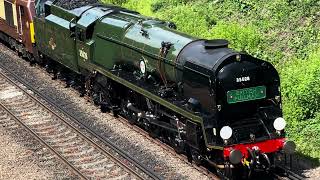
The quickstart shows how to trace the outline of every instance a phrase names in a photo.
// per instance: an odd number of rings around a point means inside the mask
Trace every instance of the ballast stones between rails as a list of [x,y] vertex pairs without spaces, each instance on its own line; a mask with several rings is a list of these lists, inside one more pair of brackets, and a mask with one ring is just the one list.
[[[4,109],[0,107],[0,122],[5,123],[9,122],[8,119],[15,119],[9,114],[11,113],[39,136],[43,140],[48,144],[71,164],[75,167],[87,178],[109,179],[113,178],[120,179],[141,179],[130,171],[107,156],[97,148],[88,142],[65,124],[59,121],[59,119],[45,109],[41,107],[35,102],[20,90],[9,83],[0,75],[0,105],[3,105],[10,113]],[[11,129],[16,126],[8,125]]]
[[0,179],[65,179],[76,180],[80,178],[75,174],[63,163],[52,154],[49,149],[46,148],[15,121],[10,118],[6,113],[0,113],[0,134],[1,138],[0,147]]

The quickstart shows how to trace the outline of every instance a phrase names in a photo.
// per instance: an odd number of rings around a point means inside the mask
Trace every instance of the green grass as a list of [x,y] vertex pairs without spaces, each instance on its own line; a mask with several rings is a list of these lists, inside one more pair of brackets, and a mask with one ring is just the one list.
[[174,22],[177,24],[179,30],[198,37],[210,39],[219,38],[224,38],[229,40],[232,47],[240,51],[245,51],[254,56],[268,61],[274,64],[280,73],[282,80],[283,103],[285,117],[288,121],[288,136],[293,140],[297,142],[299,152],[312,158],[320,158],[320,63],[320,50],[319,46],[320,40],[320,1],[316,0],[146,0],[142,1],[138,0],[104,0],[104,2],[114,3],[140,12],[145,15],[155,17]]

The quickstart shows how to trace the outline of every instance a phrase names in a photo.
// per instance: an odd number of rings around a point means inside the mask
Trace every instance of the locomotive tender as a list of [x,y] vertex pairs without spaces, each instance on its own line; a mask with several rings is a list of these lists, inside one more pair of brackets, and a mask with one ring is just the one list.
[[115,6],[99,5],[88,5],[73,9],[65,9],[50,1],[33,0],[0,0],[0,39],[7,42],[25,56],[31,58],[29,54],[33,54],[37,62],[50,64],[56,74],[59,71],[68,71],[68,81],[80,83],[84,93],[92,97],[93,101],[100,106],[103,111],[111,110],[114,114],[125,116],[129,121],[142,127],[152,135],[161,139],[175,148],[179,152],[185,153],[189,159],[197,163],[207,162],[223,170],[227,176],[239,169],[260,169],[267,170],[272,166],[276,154],[282,152],[293,153],[295,148],[294,143],[286,140],[284,131],[286,123],[282,117],[280,83],[279,75],[274,67],[269,63],[246,54],[237,52],[229,48],[227,40],[208,40],[192,37],[177,31],[175,24],[143,16],[136,12]]

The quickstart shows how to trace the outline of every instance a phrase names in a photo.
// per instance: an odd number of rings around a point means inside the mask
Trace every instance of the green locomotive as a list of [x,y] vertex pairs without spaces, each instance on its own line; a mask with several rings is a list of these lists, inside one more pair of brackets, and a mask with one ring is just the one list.
[[285,140],[285,122],[282,116],[279,74],[271,64],[243,53],[236,52],[228,47],[228,42],[224,40],[208,40],[200,39],[178,32],[174,23],[145,17],[136,12],[114,6],[94,5],[67,10],[57,6],[49,0],[45,5],[44,12],[39,14],[35,19],[35,30],[38,53],[43,61],[52,61],[71,70],[73,79],[78,80],[81,84],[86,94],[91,96],[95,103],[100,105],[103,111],[110,110],[116,115],[125,116],[130,122],[137,124],[145,129],[153,136],[158,137],[175,148],[179,152],[186,153],[189,159],[199,163],[206,161],[219,168],[225,169],[226,173],[238,169],[246,168],[251,169],[267,169],[272,167],[272,159],[275,154],[283,150],[289,153],[294,150],[294,144]]

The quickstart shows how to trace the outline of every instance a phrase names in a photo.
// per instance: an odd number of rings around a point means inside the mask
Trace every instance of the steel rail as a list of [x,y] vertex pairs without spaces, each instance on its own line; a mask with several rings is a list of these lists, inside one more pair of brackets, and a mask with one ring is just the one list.
[[214,180],[216,180],[220,178],[215,174],[210,171],[203,166],[198,166],[193,163],[191,163],[189,162],[187,157],[183,154],[179,154],[170,146],[169,145],[162,142],[159,139],[153,138],[149,135],[148,136],[148,132],[145,131],[138,126],[130,124],[126,118],[120,115],[118,119],[129,128],[133,130],[146,138],[152,142],[159,146],[172,155],[176,157],[182,161],[189,164],[196,169],[196,170]]
[[[23,91],[26,95],[39,104],[45,109],[48,111],[60,120],[79,135],[81,137],[91,144],[93,146],[98,149],[102,152],[108,157],[110,158],[123,168],[130,172],[128,173],[134,174],[137,178],[141,179],[145,179],[130,167],[122,162],[117,158],[109,152],[107,151],[99,145],[85,135],[75,127],[47,106],[40,101],[35,97],[28,92],[13,81],[7,76],[1,72],[0,71],[0,75],[4,77],[6,79],[12,84],[18,88],[19,90]],[[35,132],[31,133],[34,134],[35,134]],[[10,114],[14,115],[11,113],[10,113]],[[48,144],[45,145],[48,146]]]
[[[87,131],[94,136],[100,141],[109,147],[131,163],[144,173],[153,179],[158,180],[164,179],[150,169],[146,167],[134,158],[129,155],[114,144],[110,141],[103,137],[92,129],[92,128],[80,121],[79,119],[69,112],[62,108],[54,102],[54,100],[44,95],[32,86],[26,81],[10,71],[0,63],[0,68],[1,68],[11,75],[17,81],[22,84],[34,93],[47,102],[52,106],[61,112],[74,122],[76,122],[79,126]],[[64,122],[65,124],[74,130],[82,136],[87,140],[93,145],[106,154],[107,154],[113,159],[121,164],[124,168],[128,170],[134,174],[138,174],[134,170],[123,163],[111,154],[95,143],[84,135],[75,127],[65,120],[55,112],[48,107],[40,101],[34,96],[32,95],[26,90],[22,88],[5,74],[1,71],[0,74],[4,77],[10,82],[26,94],[31,98],[37,102],[44,108]],[[139,175],[137,175],[138,178],[145,179]]]
[[283,166],[276,166],[274,170],[273,170],[271,175],[272,175],[276,178],[280,180],[280,179],[284,179],[287,178],[285,179],[296,180],[302,180],[307,178],[303,177],[300,175],[294,172]]
[[305,178],[301,176],[298,174],[297,174],[294,172],[285,167],[278,167],[283,170],[287,176],[287,178],[289,178],[291,180],[301,180],[305,179]]
[[60,159],[68,166],[78,175],[83,179],[89,179],[82,173],[73,165],[58,152],[54,149],[44,140],[35,132],[24,123],[7,108],[0,102],[0,107],[7,113],[17,122],[25,129],[31,134],[40,142],[44,145],[53,153]]

